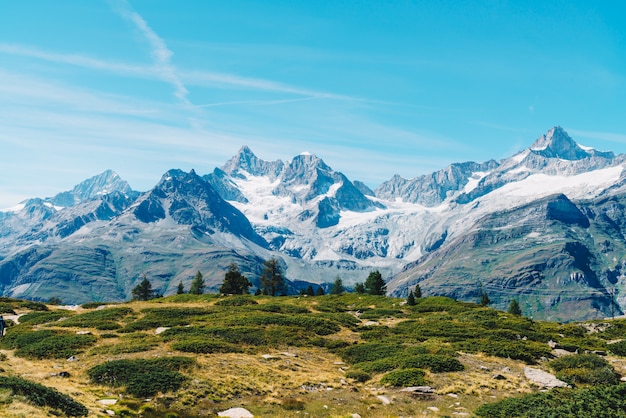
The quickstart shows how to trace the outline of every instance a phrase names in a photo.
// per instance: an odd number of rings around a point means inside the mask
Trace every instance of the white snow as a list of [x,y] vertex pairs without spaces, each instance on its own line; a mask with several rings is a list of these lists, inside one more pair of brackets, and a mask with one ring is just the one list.
[[578,198],[589,197],[598,195],[601,191],[618,181],[623,170],[623,166],[616,166],[571,176],[552,176],[540,173],[531,175],[525,179],[518,182],[508,184],[493,192],[492,195],[507,196],[530,196],[537,198],[557,193],[563,193],[570,198]]
[[298,155],[305,156],[309,156],[313,155],[311,153],[307,151],[304,151],[302,152]]
[[519,163],[525,159],[529,153],[528,150],[525,150],[511,157],[511,160],[516,162]]
[[15,213],[21,211],[23,208],[24,210],[25,205],[24,203],[20,203],[16,205],[14,205],[14,206],[2,209],[0,209],[0,212],[11,213]]
[[596,149],[591,147],[590,147],[579,144],[577,144],[579,148],[580,148],[585,151],[590,152],[588,151],[593,151]]
[[465,186],[463,191],[465,192],[463,193],[468,193],[475,189],[478,185],[481,179],[490,174],[490,172],[473,172],[471,176],[468,178],[468,182]]

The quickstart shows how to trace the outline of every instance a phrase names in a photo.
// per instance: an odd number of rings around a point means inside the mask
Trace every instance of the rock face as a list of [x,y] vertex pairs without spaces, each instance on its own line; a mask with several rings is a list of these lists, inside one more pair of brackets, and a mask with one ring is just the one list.
[[470,162],[453,164],[442,170],[410,180],[406,180],[397,175],[390,180],[380,185],[375,192],[377,197],[390,200],[401,198],[404,202],[416,203],[431,207],[439,205],[447,199],[462,192],[497,167],[498,163],[493,160],[483,163]]
[[179,281],[188,284],[199,269],[205,277],[210,291],[218,289],[228,265],[233,262],[257,285],[263,261],[276,256],[286,272],[292,294],[311,283],[322,284],[340,276],[347,287],[363,281],[372,270],[379,270],[387,280],[390,294],[403,297],[417,283],[425,295],[443,295],[474,302],[486,291],[494,307],[505,309],[512,298],[518,299],[524,315],[561,321],[596,318],[622,312],[626,302],[625,258],[626,243],[626,157],[581,146],[557,126],[538,138],[530,147],[502,161],[456,163],[434,173],[408,180],[396,175],[373,191],[361,182],[351,180],[313,154],[303,153],[288,161],[262,161],[246,146],[222,166],[203,176],[174,169],[167,172],[152,189],[140,195],[110,170],[51,198],[33,198],[0,213],[0,289],[4,295],[45,299],[55,295],[68,302],[127,299],[143,272],[150,278],[154,288],[165,294],[174,293]]

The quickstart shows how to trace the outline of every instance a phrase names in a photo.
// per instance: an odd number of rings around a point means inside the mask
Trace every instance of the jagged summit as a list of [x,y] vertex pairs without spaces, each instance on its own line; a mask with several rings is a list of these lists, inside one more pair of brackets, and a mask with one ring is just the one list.
[[240,170],[255,176],[269,176],[274,178],[279,175],[285,165],[280,159],[272,162],[265,161],[257,157],[248,146],[244,145],[222,168],[224,172],[235,177],[238,177],[242,175]]
[[572,139],[562,127],[558,126],[552,128],[545,134],[538,138],[529,148],[531,152],[547,158],[558,158],[571,161],[578,160],[594,156],[599,156],[605,158],[612,158],[614,153],[608,152],[600,152],[588,147],[581,146]]
[[60,193],[53,197],[46,200],[57,206],[66,207],[73,206],[84,201],[89,200],[95,197],[118,192],[131,195],[136,193],[125,180],[121,179],[117,173],[109,169],[98,175],[92,177],[78,184],[70,191]]

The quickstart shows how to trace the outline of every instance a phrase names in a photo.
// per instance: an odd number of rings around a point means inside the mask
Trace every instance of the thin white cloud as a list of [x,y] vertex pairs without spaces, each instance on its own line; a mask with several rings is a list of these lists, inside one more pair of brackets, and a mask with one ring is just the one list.
[[599,140],[611,142],[615,143],[626,144],[626,134],[609,132],[595,131],[578,130],[574,129],[568,129],[568,133],[572,135],[589,139]]
[[134,11],[126,0],[121,0],[116,3],[115,11],[122,17],[130,22],[136,27],[149,43],[151,49],[151,53],[157,69],[165,80],[169,82],[173,85],[175,90],[174,95],[186,105],[191,105],[188,96],[189,92],[179,77],[171,61],[173,53],[167,46],[164,40],[155,33],[154,31],[140,15]]

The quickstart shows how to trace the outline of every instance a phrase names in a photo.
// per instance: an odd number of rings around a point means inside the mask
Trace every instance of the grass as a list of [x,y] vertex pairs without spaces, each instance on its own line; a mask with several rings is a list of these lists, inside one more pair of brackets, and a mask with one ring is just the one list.
[[[299,297],[180,295],[144,302],[79,307],[75,313],[34,304],[35,311],[19,300],[4,300],[5,307],[23,315],[24,321],[10,328],[0,343],[4,372],[53,389],[74,399],[95,416],[104,408],[97,400],[111,397],[124,400],[106,407],[121,416],[153,417],[171,414],[182,417],[214,414],[229,407],[244,406],[258,416],[351,416],[452,416],[460,412],[472,413],[485,405],[539,390],[523,377],[526,363],[560,375],[582,389],[599,384],[609,388],[626,370],[626,359],[620,357],[622,344],[616,341],[624,330],[624,320],[613,322],[601,332],[591,334],[583,326],[534,321],[475,305],[438,297],[419,299],[414,307],[402,305],[400,299],[348,294],[307,298]],[[0,388],[0,416],[42,416],[51,411],[48,406],[37,406],[23,396]],[[567,349],[605,349],[616,354],[605,357],[554,359],[548,344],[550,340]],[[401,387],[425,384],[432,386],[437,394],[419,399],[400,391]],[[77,361],[71,362],[55,357],[52,352],[63,352],[63,346],[76,350]],[[382,405],[379,395],[389,398],[391,405]],[[69,372],[69,378],[58,377],[60,371]],[[79,347],[71,346],[73,341],[83,341]]]

